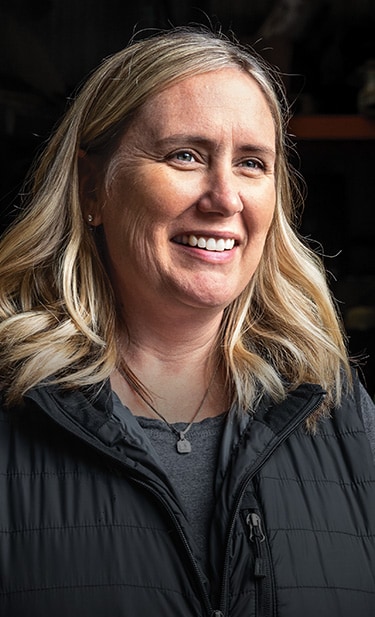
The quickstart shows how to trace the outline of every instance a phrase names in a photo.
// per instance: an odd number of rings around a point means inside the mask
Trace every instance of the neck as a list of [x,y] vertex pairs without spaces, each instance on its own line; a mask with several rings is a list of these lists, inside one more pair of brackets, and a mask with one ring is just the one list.
[[130,343],[140,344],[144,342],[148,348],[154,340],[158,347],[173,344],[173,348],[200,347],[206,344],[210,344],[213,337],[215,337],[219,329],[223,313],[223,308],[201,308],[186,306],[165,300],[158,303],[154,301],[144,301],[133,306],[127,300],[126,307],[122,310],[123,320],[130,337]]
[[[123,360],[149,393],[153,405],[170,422],[184,421],[189,422],[197,409],[211,381],[219,362],[216,350],[217,335],[222,315],[218,313],[205,319],[196,315],[194,320],[181,320],[181,314],[174,317],[170,313],[163,317],[161,312],[155,311],[147,320],[138,314],[132,317],[126,316],[126,329],[130,334],[129,339],[120,333],[120,352]],[[227,404],[221,371],[217,371],[197,420],[220,414],[225,410]],[[112,379],[112,385],[124,403],[137,415],[155,417],[152,411],[117,372]]]

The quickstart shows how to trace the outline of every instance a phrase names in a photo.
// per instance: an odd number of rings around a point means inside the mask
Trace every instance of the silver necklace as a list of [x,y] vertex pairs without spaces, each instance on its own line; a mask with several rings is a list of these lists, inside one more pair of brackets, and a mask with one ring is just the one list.
[[[191,420],[183,430],[177,430],[146,398],[138,389],[133,388],[134,391],[151,410],[162,420],[177,437],[176,447],[178,454],[186,454],[190,453],[192,449],[191,442],[186,437],[186,435],[195,421],[205,402],[217,371],[216,369],[198,407]],[[120,367],[119,372],[128,384],[128,381],[126,375]]]

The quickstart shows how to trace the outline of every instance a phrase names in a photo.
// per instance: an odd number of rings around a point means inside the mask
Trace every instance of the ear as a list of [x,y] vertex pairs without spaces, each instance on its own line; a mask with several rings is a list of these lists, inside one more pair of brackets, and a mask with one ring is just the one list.
[[78,155],[79,194],[83,218],[90,226],[95,227],[102,223],[101,214],[101,210],[102,202],[100,198],[101,189],[100,188],[100,174],[98,170],[98,164],[95,158],[80,148]]

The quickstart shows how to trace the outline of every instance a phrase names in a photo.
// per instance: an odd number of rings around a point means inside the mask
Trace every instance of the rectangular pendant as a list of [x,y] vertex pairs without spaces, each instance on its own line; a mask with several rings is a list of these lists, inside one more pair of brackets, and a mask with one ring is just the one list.
[[189,441],[185,438],[180,438],[177,442],[176,446],[178,453],[183,454],[192,452],[191,451],[191,445]]

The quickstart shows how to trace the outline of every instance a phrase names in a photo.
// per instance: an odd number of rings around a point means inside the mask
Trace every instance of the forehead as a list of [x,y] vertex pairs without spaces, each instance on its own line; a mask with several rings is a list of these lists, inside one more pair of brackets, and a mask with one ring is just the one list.
[[188,77],[167,87],[162,91],[150,97],[140,110],[141,122],[147,122],[155,128],[169,127],[173,124],[177,124],[182,128],[186,125],[194,123],[206,126],[239,128],[244,129],[257,124],[260,131],[264,129],[274,132],[274,121],[269,104],[265,95],[256,81],[247,73],[235,68],[226,68]]

